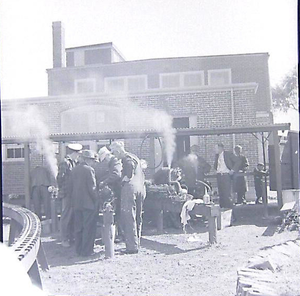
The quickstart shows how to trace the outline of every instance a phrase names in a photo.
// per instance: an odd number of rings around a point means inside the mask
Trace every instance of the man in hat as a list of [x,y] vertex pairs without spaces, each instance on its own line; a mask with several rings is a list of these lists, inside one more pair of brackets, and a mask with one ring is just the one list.
[[72,170],[71,177],[71,191],[72,203],[74,211],[74,222],[75,244],[75,249],[78,256],[89,256],[93,254],[94,243],[95,239],[98,208],[98,195],[96,189],[96,183],[95,172],[92,167],[94,163],[95,153],[90,150],[83,150],[80,155],[80,160],[78,165]]
[[236,145],[234,149],[235,155],[235,161],[233,169],[234,170],[233,181],[233,191],[237,196],[237,204],[245,204],[246,200],[245,195],[248,190],[247,181],[246,177],[242,174],[246,172],[246,171],[249,166],[249,163],[247,158],[243,155],[242,154],[242,148],[240,145]]
[[204,158],[200,156],[200,147],[197,145],[193,145],[191,148],[191,153],[180,160],[178,164],[181,169],[183,173],[183,177],[185,184],[188,188],[188,192],[196,198],[202,197],[204,194],[204,185],[201,183],[196,182],[201,181],[203,182],[205,178],[205,174],[209,173],[211,167]]
[[233,203],[231,199],[231,177],[233,173],[233,168],[235,159],[234,154],[228,151],[225,151],[223,143],[219,143],[216,147],[216,153],[215,158],[214,167],[217,173],[217,182],[219,197],[220,208],[233,208]]
[[76,165],[78,161],[79,153],[82,148],[82,144],[69,144],[67,147],[69,153],[67,155],[64,159],[59,166],[57,178],[57,182],[59,190],[58,196],[62,199],[61,227],[61,238],[63,247],[70,247],[70,243],[73,238],[73,211],[71,199],[71,193],[70,182],[71,172]]
[[129,153],[125,150],[123,142],[113,142],[110,147],[115,156],[122,161],[122,167],[123,165],[121,180],[122,184],[121,195],[121,218],[125,237],[126,249],[125,254],[133,254],[138,253],[140,242],[142,223],[142,207],[145,196],[145,185],[144,187],[145,177],[140,160],[136,155]]

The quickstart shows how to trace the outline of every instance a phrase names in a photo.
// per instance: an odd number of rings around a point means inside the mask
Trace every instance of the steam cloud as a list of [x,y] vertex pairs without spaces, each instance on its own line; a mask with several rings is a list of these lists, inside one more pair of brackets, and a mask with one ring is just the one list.
[[58,170],[57,164],[57,160],[55,154],[54,146],[52,142],[49,138],[49,131],[47,126],[44,121],[43,117],[40,111],[36,106],[30,106],[25,109],[15,108],[10,112],[9,121],[9,127],[13,135],[14,136],[26,139],[33,139],[36,145],[37,151],[44,156],[49,166],[50,170],[54,177],[56,177]]
[[125,119],[126,129],[148,129],[155,130],[163,134],[166,159],[168,165],[170,168],[172,162],[176,146],[175,139],[176,130],[172,126],[173,120],[171,116],[165,111],[147,107],[145,108],[138,106],[133,102],[128,99],[125,104],[125,106],[120,106],[125,114]]

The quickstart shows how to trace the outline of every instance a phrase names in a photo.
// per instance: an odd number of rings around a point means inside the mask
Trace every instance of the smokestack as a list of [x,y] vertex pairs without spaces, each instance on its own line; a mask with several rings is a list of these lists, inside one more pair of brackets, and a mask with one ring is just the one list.
[[52,23],[53,43],[53,68],[65,67],[66,65],[65,40],[64,37],[64,29],[62,23],[63,22],[58,21]]

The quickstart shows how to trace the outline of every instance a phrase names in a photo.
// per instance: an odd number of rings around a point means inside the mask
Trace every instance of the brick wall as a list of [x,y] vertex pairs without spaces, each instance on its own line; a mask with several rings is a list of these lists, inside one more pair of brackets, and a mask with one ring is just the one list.
[[[202,128],[214,128],[234,125],[241,126],[255,124],[260,121],[256,118],[255,105],[255,93],[254,89],[235,89],[231,90],[226,90],[204,91],[191,93],[165,94],[158,95],[136,96],[131,97],[131,100],[143,110],[150,108],[164,110],[170,115],[174,117],[189,116],[193,115],[197,117],[197,127]],[[61,113],[67,110],[78,107],[90,105],[109,106],[120,106],[120,112],[115,116],[122,116],[127,109],[121,107],[125,105],[127,98],[117,97],[113,98],[103,97],[90,97],[85,100],[81,100],[74,97],[74,100],[46,101],[35,102],[33,105],[37,106],[43,115],[44,121],[48,125],[50,133],[61,133]],[[219,142],[223,142],[227,150],[232,150],[234,144],[240,144],[244,149],[244,154],[248,157],[252,169],[258,159],[258,152],[256,139],[251,135],[222,135],[218,136],[201,136],[197,137],[197,141],[200,146],[203,155],[211,165],[213,165],[214,155],[214,147]],[[3,182],[5,195],[11,193],[20,194],[24,194],[24,163],[13,163],[3,162]],[[125,144],[128,150],[149,161],[150,152],[149,151],[150,143],[148,139],[143,142],[143,150],[140,149],[143,139],[126,139]],[[42,164],[42,157],[35,152],[32,144],[31,146],[31,167]],[[135,126],[139,128],[139,124],[133,117],[130,119]],[[26,108],[25,102],[20,108]]]

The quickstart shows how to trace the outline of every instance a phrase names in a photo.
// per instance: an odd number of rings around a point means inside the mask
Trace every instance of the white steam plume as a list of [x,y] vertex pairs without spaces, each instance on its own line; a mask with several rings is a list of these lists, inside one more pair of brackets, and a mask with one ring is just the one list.
[[58,169],[57,166],[57,160],[55,156],[55,152],[53,142],[49,138],[49,131],[47,126],[44,121],[43,117],[39,109],[35,106],[30,106],[24,109],[16,108],[9,113],[8,123],[10,128],[13,135],[14,136],[26,139],[31,139],[35,142],[37,151],[44,156],[54,177],[56,177]]
[[164,111],[148,107],[143,108],[137,105],[133,102],[128,99],[125,103],[123,101],[121,106],[122,111],[125,116],[125,124],[127,130],[146,129],[152,129],[163,134],[165,151],[167,164],[170,168],[172,162],[176,146],[175,139],[176,130],[172,126],[173,120],[171,116]]

